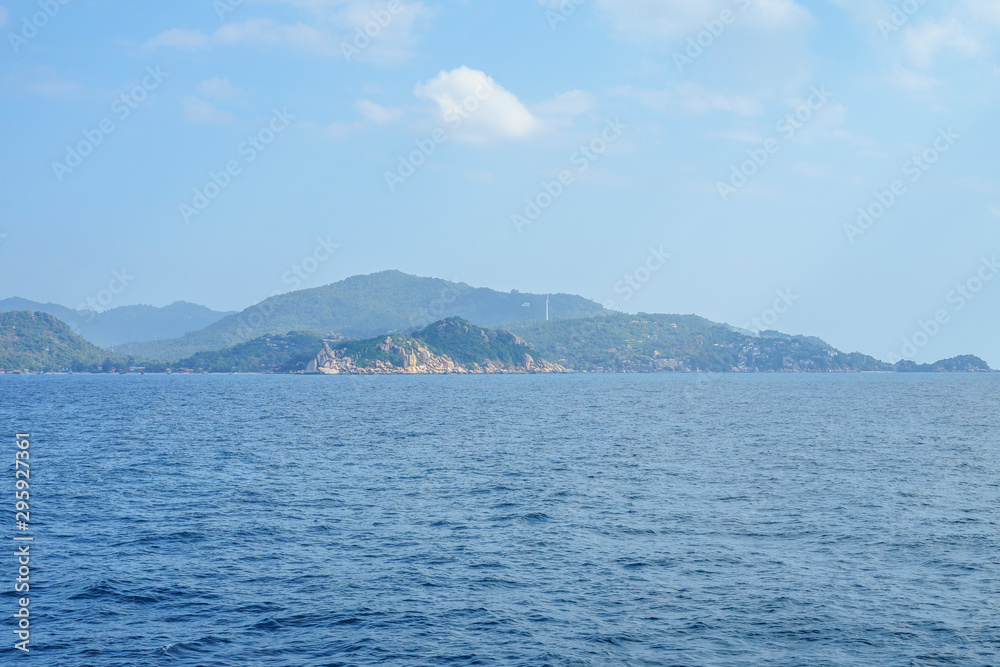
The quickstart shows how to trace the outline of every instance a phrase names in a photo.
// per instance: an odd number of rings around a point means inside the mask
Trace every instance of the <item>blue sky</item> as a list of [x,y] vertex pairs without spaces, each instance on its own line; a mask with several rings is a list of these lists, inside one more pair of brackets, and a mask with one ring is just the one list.
[[129,3],[118,0],[7,1],[1,9],[0,90],[3,117],[0,204],[0,297],[17,296],[75,306],[115,285],[114,298],[100,307],[188,300],[221,309],[241,309],[276,292],[325,284],[353,275],[391,268],[506,290],[578,293],[624,311],[696,313],[718,321],[820,336],[842,349],[928,361],[973,352],[1000,367],[1000,283],[993,257],[1000,251],[1000,177],[997,170],[1000,4],[994,0],[927,2],[748,0],[441,0],[226,0],[180,3]]

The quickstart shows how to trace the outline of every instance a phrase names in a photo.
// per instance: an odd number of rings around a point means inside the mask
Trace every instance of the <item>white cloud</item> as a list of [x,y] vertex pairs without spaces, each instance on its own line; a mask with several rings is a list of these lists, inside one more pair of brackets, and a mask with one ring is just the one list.
[[719,74],[730,79],[739,79],[759,90],[769,87],[776,95],[778,91],[791,89],[813,79],[815,63],[808,39],[819,24],[808,9],[794,0],[590,0],[596,5],[596,12],[611,28],[616,37],[648,47],[670,65],[671,79],[680,74],[686,77]]
[[670,108],[673,97],[671,93],[666,90],[655,90],[638,88],[628,85],[615,88],[612,92],[620,96],[628,98],[654,110],[662,112]]
[[[429,18],[432,13],[422,2],[415,0],[398,0],[399,12],[392,15],[391,20],[362,52],[358,59],[383,64],[391,64],[408,60],[414,55],[417,41],[417,24]],[[372,27],[372,21],[379,16],[384,20],[390,4],[382,0],[350,0],[346,2],[331,0],[325,4],[344,5],[329,21],[347,30],[349,43],[354,39],[359,29],[366,30]]]
[[737,95],[728,95],[711,91],[699,84],[691,82],[686,82],[676,87],[682,109],[692,113],[706,113],[714,111],[723,111],[745,116],[755,115],[761,112],[761,103],[755,99]]
[[9,21],[9,13],[8,9],[4,6],[0,6],[0,28],[6,27]]
[[964,4],[972,15],[979,19],[1000,25],[1000,3],[995,0],[964,0]]
[[851,14],[859,23],[866,25],[874,30],[878,21],[887,18],[892,10],[888,3],[872,2],[872,0],[827,0],[832,4]]
[[203,50],[209,47],[210,42],[209,38],[200,32],[175,28],[170,29],[147,41],[144,45],[147,49],[166,48],[176,48],[184,50],[193,51]]
[[473,143],[483,143],[500,139],[523,139],[540,129],[542,124],[518,99],[514,94],[506,90],[485,73],[463,66],[450,71],[442,71],[433,79],[425,84],[421,83],[415,87],[414,94],[419,98],[430,100],[437,104],[440,118],[453,129],[453,136],[462,141]]
[[213,39],[220,44],[230,46],[246,45],[259,48],[275,46],[309,53],[317,55],[330,56],[340,55],[336,38],[324,30],[302,23],[282,24],[270,19],[255,18],[238,23],[227,24],[218,29]]
[[171,29],[146,42],[146,48],[174,47],[189,50],[198,50],[216,46],[246,46],[254,48],[275,48],[333,58],[345,58],[344,47],[353,49],[350,59],[381,64],[393,64],[405,61],[413,56],[417,38],[415,34],[416,24],[431,14],[420,0],[396,0],[391,3],[384,0],[271,0],[297,9],[304,14],[298,21],[284,23],[268,18],[252,18],[239,22],[227,23],[209,35],[196,31]]
[[939,21],[927,21],[915,27],[907,29],[904,40],[905,46],[911,60],[920,67],[929,67],[941,50],[951,50],[967,57],[976,55],[981,51],[982,47],[978,40],[970,34],[964,23],[955,17],[950,17]]
[[922,92],[930,90],[941,84],[941,81],[933,77],[920,74],[908,69],[896,66],[888,77],[889,83],[895,87],[912,92]]
[[646,39],[654,37],[680,38],[715,12],[714,8],[723,4],[721,0],[704,0],[700,2],[692,2],[688,0],[597,0],[598,13],[612,24],[616,31],[623,37],[635,39]]
[[361,134],[373,124],[384,125],[398,120],[403,117],[403,112],[399,109],[387,107],[366,99],[358,99],[355,105],[358,112],[363,116],[365,120],[341,121],[333,122],[326,126],[318,127],[308,124],[321,136],[336,141],[341,141]]
[[812,20],[809,12],[793,0],[751,0],[741,9],[742,2],[736,4],[731,0],[702,0],[695,2],[688,0],[596,0],[599,15],[612,24],[620,36],[638,41],[685,38],[691,34],[705,29],[704,22],[718,19],[722,11],[730,10],[735,18],[731,25],[742,23],[757,30],[771,31],[778,30],[795,30],[803,27]]
[[701,85],[693,82],[684,82],[669,90],[654,90],[640,89],[629,86],[620,87],[614,90],[615,93],[634,100],[657,111],[680,110],[690,113],[699,114],[721,111],[743,116],[751,116],[758,115],[762,109],[760,101],[752,97],[728,94],[712,91]]
[[597,103],[597,99],[593,94],[579,90],[575,90],[562,94],[551,100],[534,105],[532,109],[537,113],[543,115],[577,115],[585,113],[593,109]]
[[1000,207],[996,206],[991,206],[989,210],[992,216],[1000,220]]
[[366,99],[359,99],[356,104],[356,108],[366,119],[377,124],[385,124],[393,122],[402,117],[402,111],[398,109],[385,107],[381,105]]
[[232,114],[217,108],[209,102],[193,97],[189,97],[184,100],[183,105],[183,113],[184,119],[191,123],[202,124],[225,124],[231,121],[233,118]]
[[233,85],[229,79],[216,77],[202,82],[198,87],[199,91],[203,96],[218,100],[230,100],[239,96],[242,91],[237,87]]

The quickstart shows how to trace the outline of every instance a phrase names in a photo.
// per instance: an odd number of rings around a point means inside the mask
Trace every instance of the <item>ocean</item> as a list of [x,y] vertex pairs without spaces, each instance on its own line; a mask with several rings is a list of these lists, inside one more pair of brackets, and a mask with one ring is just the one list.
[[[579,375],[567,376],[258,376],[246,375],[0,376],[0,439],[6,470],[1,499],[6,513],[0,663],[56,666],[611,665],[996,665],[1000,654],[1000,376],[989,374],[733,375]],[[14,649],[17,604],[14,513],[15,433],[31,433],[31,657]]]

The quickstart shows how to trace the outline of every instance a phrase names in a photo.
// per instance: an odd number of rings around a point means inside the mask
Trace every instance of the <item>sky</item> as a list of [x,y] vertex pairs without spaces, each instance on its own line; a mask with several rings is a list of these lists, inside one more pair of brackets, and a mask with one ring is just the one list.
[[8,0],[0,9],[0,151],[0,296],[103,308],[184,300],[237,311],[275,294],[389,269],[503,290],[579,294],[624,312],[692,313],[737,326],[819,336],[842,350],[927,362],[969,352],[1000,368],[1000,186],[997,121],[1000,96],[1000,3],[995,0],[698,0],[209,0],[179,3],[139,3],[120,0]]

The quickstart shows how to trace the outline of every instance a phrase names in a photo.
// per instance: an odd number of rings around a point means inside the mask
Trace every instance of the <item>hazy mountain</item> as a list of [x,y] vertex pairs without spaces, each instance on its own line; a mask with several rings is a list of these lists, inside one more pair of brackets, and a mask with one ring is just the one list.
[[213,311],[206,307],[186,302],[177,302],[162,308],[144,305],[118,307],[99,313],[92,311],[78,311],[56,304],[48,303],[44,304],[16,297],[0,301],[0,313],[18,310],[49,313],[67,324],[86,340],[103,348],[127,342],[174,338],[204,328],[231,313]]
[[414,329],[448,317],[459,317],[481,327],[495,327],[503,323],[545,321],[547,296],[551,319],[585,318],[607,313],[601,305],[579,296],[561,294],[541,295],[516,292],[501,292],[438,279],[418,277],[395,271],[386,271],[370,275],[353,277],[330,285],[272,297],[237,314],[228,316],[205,328],[174,340],[124,345],[116,350],[147,359],[160,360],[186,358],[198,352],[216,350],[252,340],[267,334],[283,334],[290,331],[309,331],[355,338],[365,338]]
[[[891,365],[864,354],[840,352],[819,338],[768,331],[753,333],[691,315],[613,313],[582,297],[562,294],[546,295],[499,291],[390,271],[346,279],[334,284],[272,297],[239,313],[225,315],[182,301],[162,309],[145,306],[120,307],[101,314],[80,313],[54,304],[38,304],[22,299],[0,300],[0,309],[41,307],[55,316],[67,317],[83,337],[109,345],[126,337],[142,339],[185,330],[208,320],[208,326],[173,338],[116,345],[114,359],[148,362],[149,369],[184,368],[281,371],[298,370],[320,350],[309,351],[323,339],[361,341],[367,355],[389,336],[410,336],[399,349],[435,348],[426,325],[447,320],[460,323],[479,335],[480,328],[503,329],[517,335],[536,350],[540,359],[578,371],[637,372],[724,372],[971,371],[990,370],[979,357],[965,356],[930,364],[907,362]],[[33,358],[46,348],[46,337],[34,338],[9,339],[3,352]],[[79,364],[91,363],[95,354],[74,344]],[[459,344],[472,340],[463,335],[456,339]],[[546,322],[546,300],[551,320]]]
[[41,303],[17,297],[0,300],[0,313],[19,311],[40,312],[52,315],[64,323],[72,327],[79,323],[84,314],[64,306],[52,303]]
[[155,339],[170,339],[201,329],[218,321],[231,313],[215,311],[203,306],[187,302],[176,302],[161,308],[145,305],[127,306],[115,308],[96,315],[91,322],[82,324],[79,330],[84,337],[102,347],[137,341],[151,341]]

